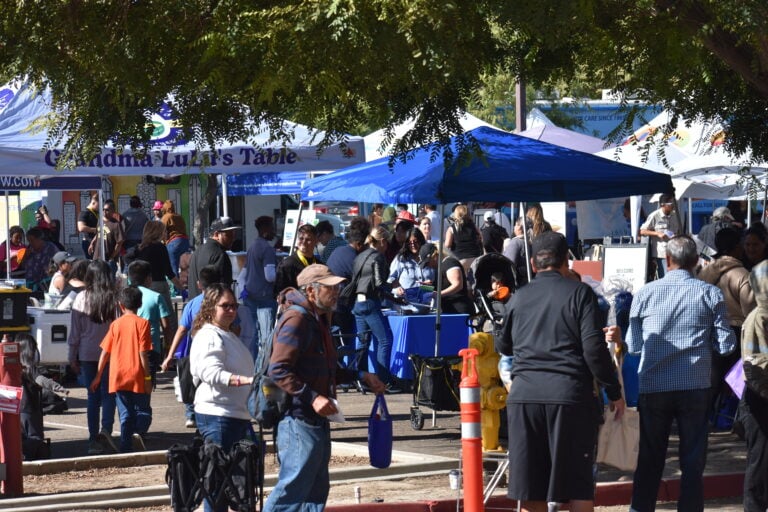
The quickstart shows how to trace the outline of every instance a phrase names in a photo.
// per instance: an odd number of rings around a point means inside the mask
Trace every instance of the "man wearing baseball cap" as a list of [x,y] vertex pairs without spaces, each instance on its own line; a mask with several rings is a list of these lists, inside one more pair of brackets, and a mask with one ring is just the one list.
[[355,363],[349,368],[338,368],[336,350],[330,332],[330,317],[337,301],[341,284],[346,280],[333,274],[324,264],[310,264],[297,275],[298,289],[288,288],[281,292],[277,302],[300,307],[285,309],[279,320],[273,340],[273,350],[269,368],[269,377],[290,396],[285,416],[279,421],[277,433],[277,448],[281,458],[278,480],[264,507],[265,512],[303,509],[322,510],[327,499],[330,485],[328,470],[331,446],[329,416],[339,413],[336,398],[336,385],[360,379],[377,394],[384,393],[385,386],[374,373],[357,372]]
[[219,271],[221,282],[230,287],[233,281],[232,270],[232,265],[226,251],[230,249],[235,239],[235,230],[241,229],[241,226],[235,224],[230,217],[221,217],[214,220],[210,226],[210,238],[195,250],[190,259],[188,279],[188,287],[189,299],[193,298],[202,292],[197,286],[200,269],[208,265],[214,266]]
[[65,251],[59,251],[51,258],[56,267],[56,270],[51,279],[48,292],[51,295],[61,295],[66,283],[66,279],[73,262],[77,261],[79,258]]
[[[549,231],[540,234],[532,243],[532,264],[537,277],[517,291],[508,302],[502,333],[496,340],[496,348],[503,356],[515,356],[507,404],[509,436],[509,458],[516,470],[509,473],[508,498],[520,500],[525,510],[546,510],[547,502],[570,503],[570,510],[592,510],[594,496],[593,467],[598,428],[593,378],[604,387],[618,420],[626,407],[606,343],[607,338],[614,342],[615,328],[608,329],[605,334],[596,295],[589,286],[568,277],[568,246],[564,235]],[[604,421],[614,421],[613,414]]]

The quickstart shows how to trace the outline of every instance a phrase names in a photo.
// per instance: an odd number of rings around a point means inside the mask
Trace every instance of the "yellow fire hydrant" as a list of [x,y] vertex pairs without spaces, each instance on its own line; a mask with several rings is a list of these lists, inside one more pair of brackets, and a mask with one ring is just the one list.
[[500,411],[505,407],[507,392],[501,383],[498,368],[500,356],[495,350],[493,337],[491,333],[478,332],[470,335],[469,340],[469,347],[478,350],[477,365],[477,371],[481,388],[481,422],[482,446],[484,451],[502,451],[499,443]]

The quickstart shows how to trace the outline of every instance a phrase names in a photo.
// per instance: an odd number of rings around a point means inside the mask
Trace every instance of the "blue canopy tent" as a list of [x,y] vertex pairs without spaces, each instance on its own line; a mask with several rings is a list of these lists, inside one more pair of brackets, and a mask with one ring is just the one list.
[[[475,139],[483,153],[456,160],[446,167],[442,158],[433,158],[433,145],[410,152],[406,162],[397,160],[391,168],[387,157],[353,166],[306,182],[301,197],[307,200],[332,200],[395,203],[445,203],[459,201],[552,201],[585,200],[672,191],[672,183],[669,175],[657,173],[544,142],[486,127],[480,127],[465,133]],[[452,139],[453,150],[457,152],[457,136]]]
[[[670,175],[657,173],[544,142],[486,127],[479,127],[466,133],[477,141],[482,153],[455,160],[447,167],[442,158],[432,158],[436,147],[432,145],[410,152],[405,162],[398,160],[391,166],[387,157],[353,166],[328,175],[308,180],[302,192],[302,198],[308,200],[331,200],[391,203],[419,203],[442,204],[460,201],[553,201],[584,200],[673,191]],[[440,297],[438,293],[438,314],[436,324],[435,356],[439,354]],[[452,149],[458,154],[459,136],[452,138]],[[443,276],[438,270],[438,290]],[[444,228],[441,224],[441,245]]]

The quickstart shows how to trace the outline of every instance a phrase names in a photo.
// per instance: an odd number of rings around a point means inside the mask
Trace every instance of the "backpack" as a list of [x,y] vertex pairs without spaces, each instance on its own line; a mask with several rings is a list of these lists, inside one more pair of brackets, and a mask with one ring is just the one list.
[[[273,339],[279,324],[278,322],[270,334],[268,340],[259,352],[256,360],[254,376],[247,403],[248,410],[252,418],[257,421],[263,429],[274,429],[287,411],[290,396],[269,377],[268,373],[273,347]],[[307,310],[302,306],[293,303],[289,308],[300,312],[304,315],[308,315]]]

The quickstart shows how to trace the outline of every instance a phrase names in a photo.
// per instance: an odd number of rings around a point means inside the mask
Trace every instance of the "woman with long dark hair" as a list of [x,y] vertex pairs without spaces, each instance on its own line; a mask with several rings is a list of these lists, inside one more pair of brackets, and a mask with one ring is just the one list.
[[[69,350],[69,363],[72,369],[80,375],[80,383],[87,387],[96,375],[101,350],[99,345],[107,332],[110,324],[118,315],[117,286],[114,275],[108,263],[102,260],[91,260],[85,274],[85,289],[77,294],[72,305],[71,324],[68,340]],[[116,452],[117,448],[111,437],[114,421],[116,403],[114,395],[108,392],[108,380],[109,368],[107,365],[101,385],[96,391],[87,390],[87,417],[89,436],[88,455],[100,454],[109,449]]]
[[[249,349],[230,329],[237,315],[238,304],[230,288],[219,282],[205,288],[203,300],[191,331],[194,338],[190,353],[190,369],[195,383],[199,383],[195,393],[194,405],[195,417],[198,429],[205,440],[218,445],[227,453],[237,441],[248,438],[251,432],[251,419],[246,405],[254,373],[254,361]],[[205,511],[213,511],[211,504],[205,501]],[[226,511],[228,506],[224,505],[220,510]]]
[[418,302],[418,293],[409,295],[408,290],[418,289],[422,284],[434,284],[435,276],[434,269],[420,265],[420,249],[426,242],[422,232],[414,226],[409,232],[405,242],[390,266],[389,281],[395,296],[408,296]]

